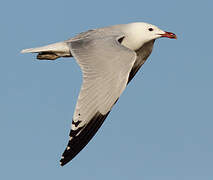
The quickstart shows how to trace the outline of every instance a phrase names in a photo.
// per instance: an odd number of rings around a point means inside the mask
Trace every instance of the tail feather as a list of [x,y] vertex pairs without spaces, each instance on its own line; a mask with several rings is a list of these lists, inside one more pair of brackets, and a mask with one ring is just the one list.
[[39,59],[50,59],[52,60],[61,57],[72,57],[68,44],[65,42],[60,42],[52,44],[49,45],[36,48],[23,49],[21,52],[22,53],[39,53],[37,57]]

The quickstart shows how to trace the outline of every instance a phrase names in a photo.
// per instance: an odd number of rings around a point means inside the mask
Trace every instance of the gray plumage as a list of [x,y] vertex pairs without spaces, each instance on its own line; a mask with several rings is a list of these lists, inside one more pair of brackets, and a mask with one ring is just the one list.
[[[66,149],[63,154],[60,162],[62,166],[74,158],[86,145],[95,134],[102,124],[113,106],[117,101],[127,85],[132,79],[151,53],[154,45],[155,39],[162,37],[167,37],[165,32],[153,25],[145,23],[132,23],[130,24],[117,25],[88,31],[80,34],[66,41],[57,43],[42,47],[22,50],[22,53],[26,53],[30,52],[34,53],[38,53],[37,59],[45,59],[54,60],[60,57],[74,57],[82,70],[83,76],[83,81],[73,117],[72,125],[70,133],[70,138]],[[174,38],[171,33],[169,35]]]

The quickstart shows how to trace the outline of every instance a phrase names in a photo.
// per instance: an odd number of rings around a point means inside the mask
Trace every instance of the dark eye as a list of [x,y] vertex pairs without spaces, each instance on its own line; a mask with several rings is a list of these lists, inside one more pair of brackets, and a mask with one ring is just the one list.
[[152,28],[147,29],[150,31],[151,31],[155,30]]

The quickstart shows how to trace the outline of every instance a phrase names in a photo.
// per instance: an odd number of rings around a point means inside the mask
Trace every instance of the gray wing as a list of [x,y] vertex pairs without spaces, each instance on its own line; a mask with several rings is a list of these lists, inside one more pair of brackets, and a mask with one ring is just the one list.
[[145,62],[150,55],[152,51],[155,40],[151,40],[153,41],[150,41],[145,44],[139,49],[136,51],[137,55],[137,58],[133,66],[129,75],[128,84],[131,81],[140,68]]
[[136,53],[133,51],[121,45],[118,41],[118,39],[123,37],[123,35],[107,35],[102,32],[83,38],[78,38],[70,43],[70,49],[72,54],[75,58],[80,66],[83,73],[83,82],[76,106],[73,118],[71,131],[70,132],[70,139],[60,162],[62,166],[64,165],[74,158],[87,144],[95,134],[102,124],[109,113],[112,107],[127,85],[129,74],[136,59]]

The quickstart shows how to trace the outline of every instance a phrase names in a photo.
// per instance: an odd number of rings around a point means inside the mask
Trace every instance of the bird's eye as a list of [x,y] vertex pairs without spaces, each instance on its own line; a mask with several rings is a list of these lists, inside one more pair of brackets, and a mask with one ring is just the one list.
[[147,29],[150,31],[151,31],[155,30],[152,28]]

